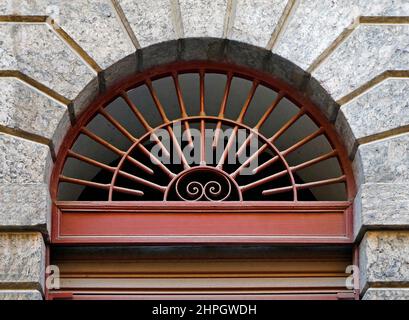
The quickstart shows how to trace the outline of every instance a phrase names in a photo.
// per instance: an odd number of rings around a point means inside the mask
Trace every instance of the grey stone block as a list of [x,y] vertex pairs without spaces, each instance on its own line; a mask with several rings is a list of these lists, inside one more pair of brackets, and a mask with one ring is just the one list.
[[360,244],[360,254],[359,258],[360,272],[360,286],[363,293],[370,287],[379,286],[387,287],[390,286],[396,287],[401,286],[405,286],[409,284],[409,231],[368,231],[365,235]]
[[30,141],[5,134],[0,133],[0,184],[20,184],[43,183],[47,183],[49,178],[51,166],[50,165],[51,158],[48,146]]
[[[409,15],[409,6],[406,0],[378,0],[374,2],[373,0],[330,0],[321,1],[301,0],[297,9],[291,19],[285,32],[281,38],[276,48],[275,52],[292,61],[303,68],[308,68],[319,55],[348,27],[349,27],[358,16],[405,16]],[[358,53],[351,56],[356,56],[360,53]]]
[[234,21],[230,36],[230,39],[239,41],[262,47],[265,47],[268,43],[283,13],[285,7],[288,1],[284,0],[256,0],[254,1],[238,0],[237,3]]
[[128,39],[116,17],[114,10],[108,1],[103,0],[83,1],[61,0],[41,0],[19,1],[14,0],[5,2],[9,4],[0,8],[1,15],[32,15],[49,16],[53,17],[57,24],[72,38],[104,69],[134,51],[135,49],[132,44]]
[[222,38],[223,34],[224,18],[227,6],[227,0],[213,0],[197,1],[193,2],[189,0],[181,0],[179,1],[181,16],[182,14],[184,37],[215,37]]
[[354,204],[354,228],[356,237],[363,233],[366,229],[397,229],[409,226],[409,184],[370,183],[360,186]]
[[72,100],[82,91],[84,86],[95,76],[91,69],[73,52],[69,48],[55,33],[51,32],[45,24],[2,24],[0,27],[0,32],[3,36],[0,42],[0,52],[2,52],[2,59],[0,59],[0,69],[13,70],[18,70],[60,94],[68,99]]
[[67,107],[62,105],[39,93],[32,88],[14,78],[0,78],[0,124],[6,127],[20,130],[52,140],[55,132],[59,124],[64,118],[68,119],[68,114]]
[[17,229],[28,229],[37,230],[45,233],[49,230],[50,224],[49,226],[51,211],[51,201],[47,184],[27,184],[23,185],[19,184],[0,184],[0,230]]
[[40,291],[36,290],[0,290],[0,300],[43,300],[43,297]]
[[369,288],[363,297],[363,300],[409,300],[409,288]]
[[352,23],[355,15],[353,10],[356,5],[357,0],[314,1],[306,0],[301,0],[299,5],[288,25],[287,29],[276,46],[275,52],[292,61],[306,70],[313,62],[336,38],[346,27]]
[[183,0],[179,0],[180,10],[183,22],[184,36],[187,37],[216,37],[223,38],[223,33],[224,20],[227,4],[227,0],[205,0],[199,1]]
[[361,25],[346,41],[342,43],[332,55],[315,71],[312,74],[328,91],[335,100],[340,99],[352,92],[382,73],[388,70],[406,70],[409,63],[409,52],[407,49],[407,45],[409,38],[409,25]]
[[403,134],[394,137],[366,144],[359,147],[353,163],[356,175],[357,184],[360,185],[366,183],[408,183],[409,179],[409,134]]
[[42,235],[39,233],[0,233],[0,286],[5,289],[9,289],[13,288],[20,289],[30,289],[43,290],[44,286],[45,270],[45,247]]
[[368,92],[342,107],[336,122],[336,127],[343,137],[350,152],[352,151],[356,140],[363,139],[370,136],[377,135],[382,136],[382,133],[409,125],[409,79],[388,79]]
[[142,48],[153,44],[175,39],[176,35],[174,29],[172,18],[172,14],[171,1],[167,0],[158,0],[154,1],[150,0],[140,0],[136,1],[132,0],[118,0],[121,6],[129,23],[139,42]]

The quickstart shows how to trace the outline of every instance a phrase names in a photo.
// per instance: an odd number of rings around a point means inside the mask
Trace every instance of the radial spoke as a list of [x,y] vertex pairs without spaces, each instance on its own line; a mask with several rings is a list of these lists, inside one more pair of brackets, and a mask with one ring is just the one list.
[[[199,115],[202,117],[206,117],[205,108],[205,74],[203,69],[202,68],[199,72],[200,82],[200,111]],[[205,121],[202,119],[200,122],[200,146],[201,144],[200,155],[201,159],[200,160],[200,165],[206,165],[206,155],[205,151],[206,147],[205,142],[206,144],[205,133]]]
[[154,142],[158,144],[161,148],[164,156],[168,158],[170,158],[170,153],[157,136],[147,121],[143,116],[139,110],[131,100],[128,95],[125,91],[121,91],[121,95],[126,102],[128,106],[129,106],[131,110],[140,122],[147,132],[151,132],[151,138],[152,136]]
[[164,192],[166,191],[166,187],[162,186],[159,185],[147,180],[128,173],[121,170],[119,170],[118,173],[120,175],[135,182],[139,183],[143,185],[159,191]]
[[288,170],[284,170],[282,171],[264,178],[258,180],[252,183],[240,187],[240,188],[242,191],[243,192],[250,190],[257,187],[261,185],[275,180],[284,176],[288,174]]
[[302,189],[312,188],[322,186],[334,184],[341,183],[346,181],[346,176],[344,175],[339,177],[313,182],[302,184],[298,184],[296,185],[297,189],[301,190]]
[[225,118],[224,117],[225,112],[229,95],[230,92],[233,75],[233,74],[229,72],[227,76],[227,79],[223,97],[218,116],[219,120],[220,119],[217,123],[215,133],[213,140],[213,145],[212,143],[213,148],[217,148],[222,123],[221,119]]
[[279,160],[279,157],[277,156],[273,156],[275,157],[271,158],[267,161],[257,167],[252,170],[253,174],[254,174],[258,173],[274,164],[275,163]]
[[[183,98],[182,92],[180,86],[180,85],[177,72],[172,72],[172,76],[175,88],[178,101],[182,118],[187,118],[188,116]],[[193,141],[190,130],[190,126],[188,121],[184,121],[186,135],[187,137],[188,143],[192,148],[193,146]]]
[[[256,181],[247,185],[240,187],[243,192],[259,186],[265,183],[270,182],[283,176],[287,174],[289,172],[286,170],[284,170],[280,172]],[[333,150],[335,151],[333,151],[321,156],[296,166],[289,168],[294,172],[303,169],[318,163],[322,161],[324,161],[337,155],[337,151]],[[277,155],[276,157],[271,159],[271,160],[276,159],[278,159]]]
[[127,154],[126,159],[129,161],[133,164],[147,173],[153,175],[154,173],[154,171],[150,168],[145,165],[132,157],[128,155]]
[[321,156],[315,158],[309,161],[305,162],[293,167],[291,167],[291,169],[293,172],[309,167],[313,165],[321,162],[334,157],[337,155],[337,151],[335,150]]
[[146,79],[146,84],[153,99],[155,105],[164,123],[169,123],[169,119],[168,119],[163,107],[158,97],[150,79]]
[[113,186],[112,189],[114,191],[127,194],[138,196],[143,196],[144,194],[145,193],[139,190],[135,190],[121,187]]
[[165,147],[163,143],[159,138],[156,133],[152,131],[150,135],[154,142],[159,145],[163,153],[163,156],[169,159],[171,158],[170,151]]
[[107,190],[110,188],[110,184],[106,184],[98,183],[90,181],[74,178],[68,177],[61,175],[59,176],[60,182],[65,182],[83,186],[96,188],[99,189]]
[[[311,188],[328,185],[344,182],[346,181],[346,177],[344,174],[343,176],[336,178],[329,179],[313,182],[302,184],[296,184],[295,186],[297,190],[299,190]],[[263,191],[263,195],[270,195],[289,191],[294,187],[285,187],[281,188],[278,188],[266,190]]]
[[[125,156],[126,154],[125,152],[117,148],[109,143],[105,140],[85,128],[82,128],[81,131],[83,133],[96,142],[100,144],[115,153],[121,156]],[[125,157],[136,166],[144,171],[149,174],[154,174],[153,170],[140,162],[132,157],[128,155]]]
[[110,122],[126,137],[132,142],[138,142],[138,139],[136,138],[128,131],[116,120],[110,115],[102,108],[100,108],[100,114],[101,114]]
[[206,116],[205,109],[205,87],[204,89],[205,83],[205,76],[204,71],[202,68],[199,72],[200,82],[200,111],[199,115],[202,116]]
[[[242,123],[248,109],[253,98],[257,88],[259,84],[259,80],[254,80],[251,88],[247,98],[236,121],[239,125]],[[222,169],[224,164],[232,146],[235,141],[237,134],[238,129],[238,125],[236,125],[233,130],[231,135],[230,136],[227,144],[218,163],[217,168]]]
[[201,137],[201,150],[200,154],[201,158],[200,165],[206,165],[206,135],[205,124],[205,120],[202,119],[200,122],[200,126],[201,130],[200,129]]
[[144,146],[142,144],[138,144],[138,148],[142,151],[145,156],[149,157],[150,160],[160,168],[161,168],[163,172],[167,174],[168,177],[172,178],[176,176],[176,174],[175,174],[171,171],[154,155]]
[[256,136],[255,135],[252,131],[248,136],[244,142],[239,148],[236,154],[236,157],[242,156],[240,155],[244,152],[251,140],[252,139]]
[[176,150],[176,152],[182,163],[185,169],[190,168],[190,166],[184,154],[180,144],[170,125],[168,125],[167,128],[168,131],[171,136],[173,142],[173,146]]
[[287,192],[294,190],[294,187],[292,186],[288,186],[286,187],[277,188],[266,190],[265,190],[261,193],[264,195],[272,195]]
[[188,117],[185,105],[183,98],[182,92],[179,81],[178,76],[179,75],[175,72],[173,72],[172,75],[173,80],[180,109],[182,118],[184,118]]
[[245,102],[237,119],[236,122],[241,123],[242,123],[250,105],[259,84],[259,82],[258,80],[254,80],[251,88]]
[[[273,102],[265,112],[258,122],[252,129],[258,131],[263,125],[270,115],[274,110],[280,102],[284,96],[284,93],[280,91],[277,95]],[[254,136],[254,132],[251,132],[250,134],[245,141],[241,146],[237,152],[236,157],[239,157],[247,147],[251,140]]]
[[229,152],[232,146],[235,141],[235,138],[238,130],[238,126],[235,126],[229,138],[225,148],[221,156],[217,165],[218,170],[219,169],[222,169],[224,165],[227,158]]
[[117,148],[102,138],[93,133],[87,129],[82,127],[81,132],[93,140],[98,143],[115,153],[122,156],[123,154],[124,156],[125,152]]
[[287,130],[301,117],[306,113],[302,107],[296,115],[295,115],[285,124],[268,140],[272,143],[276,140]]
[[319,130],[315,132],[304,138],[295,144],[284,151],[281,153],[285,156],[298,149],[306,144],[319,136],[324,133],[324,129],[322,128],[319,129]]
[[260,119],[254,128],[254,129],[258,130],[263,126],[265,122],[271,114],[279,104],[284,97],[285,96],[283,92],[281,90],[277,95],[274,101],[273,102],[265,112]]
[[[292,152],[298,149],[310,141],[322,134],[324,128],[320,128],[319,130],[312,134],[304,138],[295,144],[284,151],[281,152],[282,156],[286,156]],[[279,158],[278,156],[275,156],[257,167],[253,169],[253,173],[255,174],[260,172],[267,168],[276,162]]]
[[115,171],[115,168],[85,156],[79,154],[71,150],[68,150],[67,156],[81,161],[100,168],[104,169],[108,171],[113,172]]
[[[112,187],[111,186],[110,184],[103,184],[85,180],[67,177],[65,176],[60,176],[60,182],[65,182],[80,185],[87,187],[91,187],[104,190],[108,190]],[[143,191],[131,189],[114,186],[113,185],[112,189],[119,192],[124,193],[140,196],[144,195]]]
[[255,152],[240,165],[231,175],[230,173],[230,177],[234,179],[240,174],[242,170],[248,166],[254,161],[258,158],[259,155],[267,149],[268,145],[267,143],[265,144],[264,144]]
[[122,91],[121,94],[122,97],[125,101],[131,110],[137,118],[141,123],[147,132],[148,131],[152,130],[152,128],[139,110],[129,97],[129,95],[124,91]]
[[[170,122],[166,115],[166,114],[162,105],[158,97],[150,79],[147,79],[146,82],[147,85],[151,95],[160,114],[164,123],[169,124]],[[170,125],[166,127],[171,137],[174,144],[174,147],[176,147],[176,151],[182,162],[185,169],[190,167],[181,149],[179,142],[176,137],[171,126]]]

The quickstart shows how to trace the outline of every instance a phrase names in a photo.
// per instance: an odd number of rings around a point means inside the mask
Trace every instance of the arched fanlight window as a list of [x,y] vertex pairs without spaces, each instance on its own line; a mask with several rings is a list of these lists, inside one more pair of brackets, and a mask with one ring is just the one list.
[[200,206],[202,211],[206,209],[205,201],[213,205],[261,203],[265,205],[312,206],[338,206],[344,217],[353,195],[353,180],[348,161],[332,127],[309,101],[283,84],[263,74],[225,64],[192,63],[174,65],[143,73],[119,85],[95,102],[72,129],[61,148],[53,177],[53,194],[56,204],[55,212],[87,210],[90,202],[95,206],[110,206],[111,212],[121,204],[140,209],[145,205],[172,205],[176,202],[184,202],[184,209]]

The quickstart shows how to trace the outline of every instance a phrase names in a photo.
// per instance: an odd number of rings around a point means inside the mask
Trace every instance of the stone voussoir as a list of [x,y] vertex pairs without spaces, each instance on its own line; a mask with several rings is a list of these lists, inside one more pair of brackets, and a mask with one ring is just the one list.
[[172,10],[171,1],[167,0],[159,0],[155,1],[147,0],[140,0],[136,1],[132,0],[118,0],[127,19],[142,48],[153,44],[176,39],[176,35],[172,19]]
[[48,185],[46,184],[0,184],[0,230],[14,230],[18,229],[23,230],[36,230],[45,233],[50,231],[51,202]]
[[227,6],[227,0],[209,0],[201,1],[179,0],[179,3],[185,37],[218,37],[222,39],[225,14]]
[[387,79],[371,90],[349,103],[341,107],[336,123],[336,128],[343,138],[351,156],[357,139],[365,142],[365,138],[372,136],[382,136],[383,133],[396,131],[401,128],[409,125],[409,79]]
[[361,185],[365,183],[389,183],[404,184],[409,182],[409,134],[402,134],[396,136],[365,144],[359,147],[353,163],[356,175],[357,184]]
[[234,21],[230,35],[230,39],[240,41],[261,47],[266,47],[272,35],[276,28],[286,6],[288,2],[287,0],[260,0],[252,1],[238,0],[236,7]]
[[42,233],[0,233],[0,285],[1,289],[21,289],[44,290],[45,268],[45,248]]
[[0,184],[25,184],[48,183],[48,181],[51,169],[51,160],[49,146],[6,134],[0,133]]
[[364,295],[366,290],[371,287],[407,287],[409,284],[409,231],[368,231],[365,235],[360,244],[359,267],[360,265],[360,283],[361,291]]
[[354,204],[354,230],[355,238],[360,238],[366,230],[383,229],[409,229],[409,183],[369,183],[361,185],[357,194]]
[[[374,0],[343,0],[321,1],[301,0],[290,20],[288,26],[279,41],[274,51],[278,54],[286,58],[305,69],[311,66],[316,59],[334,42],[341,33],[351,26],[359,16],[371,16],[375,17],[390,16],[409,16],[409,5],[406,0],[377,0],[375,5]],[[359,56],[360,52],[351,56],[354,57]]]
[[73,100],[93,78],[95,74],[75,53],[71,51],[63,41],[55,34],[49,30],[46,24],[0,24],[0,32],[3,36],[0,45],[0,50],[5,56],[9,56],[11,59],[0,59],[0,69],[7,70],[17,70],[39,82],[54,91],[68,99]]
[[39,136],[52,141],[54,145],[59,145],[61,139],[54,134],[60,130],[60,125],[68,122],[68,113],[67,106],[60,104],[41,94],[15,78],[0,78],[0,125],[5,127]]
[[366,291],[366,292],[362,299],[365,300],[409,300],[409,288],[371,288]]
[[315,70],[312,74],[323,86],[331,95],[336,100],[343,100],[343,98],[386,71],[391,70],[405,70],[409,62],[409,55],[406,47],[409,39],[409,26],[396,24],[394,25],[360,25],[350,37],[338,47],[336,51]]
[[43,300],[43,297],[41,292],[37,290],[0,290],[0,300]]

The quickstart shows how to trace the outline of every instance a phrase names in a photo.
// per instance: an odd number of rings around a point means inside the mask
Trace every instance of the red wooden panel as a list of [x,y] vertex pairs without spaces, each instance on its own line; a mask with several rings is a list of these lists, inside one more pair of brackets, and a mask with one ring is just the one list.
[[351,241],[350,231],[348,227],[350,218],[345,204],[325,205],[303,205],[285,209],[285,204],[279,205],[254,204],[250,205],[225,204],[214,206],[196,204],[187,206],[179,203],[165,207],[161,205],[155,205],[139,207],[130,204],[108,205],[103,208],[90,204],[62,205],[60,210],[54,212],[54,223],[53,242],[58,243],[170,243],[183,243],[187,242],[202,243],[287,243],[306,243],[322,243],[329,242],[343,243]]

